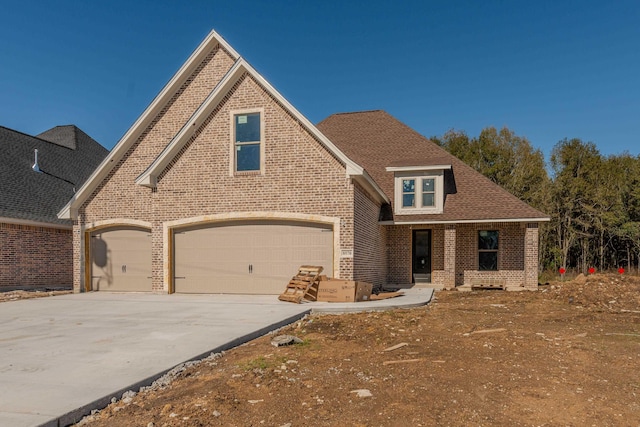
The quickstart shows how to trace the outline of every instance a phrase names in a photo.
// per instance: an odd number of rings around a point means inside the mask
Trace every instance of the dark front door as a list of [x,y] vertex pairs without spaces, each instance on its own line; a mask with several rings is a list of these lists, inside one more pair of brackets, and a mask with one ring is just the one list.
[[417,284],[422,283],[431,283],[431,230],[413,230],[413,253],[412,272],[413,282]]

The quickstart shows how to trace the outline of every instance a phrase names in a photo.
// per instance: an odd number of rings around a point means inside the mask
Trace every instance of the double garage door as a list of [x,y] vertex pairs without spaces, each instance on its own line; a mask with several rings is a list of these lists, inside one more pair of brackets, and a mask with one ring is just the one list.
[[[310,223],[275,221],[238,221],[183,229],[174,231],[172,251],[174,283],[174,291],[180,293],[228,293],[251,294],[279,294],[301,265],[323,265],[325,274],[333,276],[333,232],[330,226]],[[151,291],[151,241],[148,231],[131,229],[115,229],[92,236],[92,242],[98,238],[108,245],[104,264],[108,265],[109,276],[100,272],[105,270],[97,264],[92,248],[92,273],[94,290],[135,291]]]

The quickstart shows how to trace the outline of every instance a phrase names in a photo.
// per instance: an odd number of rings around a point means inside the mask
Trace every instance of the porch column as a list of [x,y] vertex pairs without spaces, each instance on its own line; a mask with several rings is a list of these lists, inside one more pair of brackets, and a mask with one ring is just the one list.
[[444,282],[443,284],[445,289],[455,289],[456,242],[456,227],[453,223],[445,226],[444,233]]
[[525,289],[536,290],[538,286],[538,246],[539,240],[538,223],[528,223],[526,226],[524,246],[524,277],[524,285]]

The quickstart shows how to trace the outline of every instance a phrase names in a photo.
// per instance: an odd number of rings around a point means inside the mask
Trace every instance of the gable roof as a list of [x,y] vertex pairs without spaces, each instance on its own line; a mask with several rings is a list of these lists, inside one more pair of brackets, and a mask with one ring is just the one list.
[[333,154],[345,165],[347,175],[355,179],[375,198],[383,202],[388,202],[387,197],[365,170],[346,156],[307,119],[299,112],[245,60],[238,55],[214,30],[210,33],[191,56],[117,144],[109,155],[81,188],[58,214],[62,218],[75,218],[78,209],[108,174],[151,122],[212,48],[219,45],[231,53],[235,63],[160,154],[136,180],[137,184],[155,188],[157,177],[187,142],[189,138],[243,75],[248,74],[258,82],[269,93]]
[[[439,146],[384,111],[377,110],[360,112],[335,114],[320,122],[317,127],[348,156],[365,167],[390,200],[394,201],[394,174],[393,169],[406,167],[450,165],[452,170],[445,170],[445,200],[443,214],[396,215],[392,218],[388,216],[384,220],[392,220],[397,223],[408,222],[426,222],[433,223],[444,222],[509,221],[522,220],[543,221],[548,220],[548,216],[517,198]],[[387,216],[393,212],[389,208]],[[386,171],[389,166],[392,170]]]
[[62,209],[58,214],[58,218],[71,219],[75,218],[76,211],[91,194],[136,141],[158,114],[214,47],[220,46],[224,49],[235,59],[239,58],[238,53],[219,35],[215,31],[211,31],[208,35],[149,105],[114,147],[108,155]]
[[[5,127],[0,126],[0,149],[3,153],[0,157],[0,217],[2,222],[31,222],[51,224],[68,227],[71,222],[57,218],[57,213],[86,179],[105,156],[108,151],[89,136],[74,125],[56,127],[41,134],[44,138],[31,136]],[[38,149],[38,163],[41,173],[34,172],[34,149]]]
[[137,184],[155,188],[157,177],[180,151],[187,142],[189,138],[226,96],[239,79],[246,74],[250,75],[270,94],[275,98],[282,107],[286,110],[331,153],[345,165],[347,176],[353,177],[357,181],[375,198],[382,202],[390,202],[382,191],[361,166],[357,164],[340,150],[291,104],[243,58],[239,58],[210,94],[178,133],[148,168],[136,180]]

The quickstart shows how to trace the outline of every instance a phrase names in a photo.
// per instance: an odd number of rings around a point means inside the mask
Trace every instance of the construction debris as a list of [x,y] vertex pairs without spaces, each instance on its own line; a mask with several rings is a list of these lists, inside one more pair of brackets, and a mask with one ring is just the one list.
[[323,270],[323,267],[319,266],[301,266],[298,271],[298,272],[289,282],[284,292],[277,298],[282,301],[297,303],[301,303],[303,300],[312,301],[316,301],[318,293],[318,289],[320,280],[320,274]]
[[275,347],[285,346],[295,344],[300,344],[304,341],[297,337],[290,335],[280,335],[275,337],[271,340],[271,344]]
[[408,343],[404,342],[385,349],[384,352],[388,352],[393,351],[408,345]]
[[407,359],[399,360],[385,361],[384,360],[383,365],[401,364],[408,363],[412,363],[424,361],[426,360],[423,358],[418,358],[416,359]]

